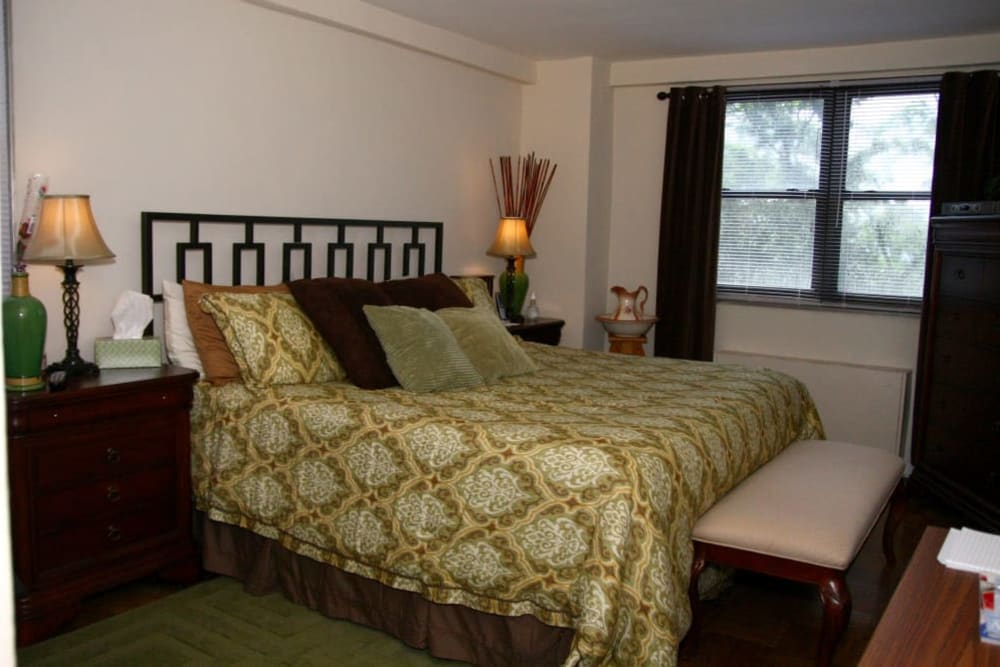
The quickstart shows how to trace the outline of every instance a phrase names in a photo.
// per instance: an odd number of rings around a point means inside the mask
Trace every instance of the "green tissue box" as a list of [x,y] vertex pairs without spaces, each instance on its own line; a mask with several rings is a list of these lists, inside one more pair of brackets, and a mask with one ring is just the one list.
[[95,339],[95,362],[100,369],[158,367],[162,364],[161,340],[157,337],[146,337],[139,339],[115,339],[108,337]]

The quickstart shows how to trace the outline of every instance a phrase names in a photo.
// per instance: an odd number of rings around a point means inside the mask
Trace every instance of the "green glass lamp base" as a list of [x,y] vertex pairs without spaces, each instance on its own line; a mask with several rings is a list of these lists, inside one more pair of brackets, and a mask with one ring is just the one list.
[[5,385],[8,390],[25,392],[39,390],[46,386],[41,374],[41,366],[45,337],[47,318],[45,308],[41,301],[31,295],[28,288],[28,274],[17,273],[12,276],[12,286],[11,295],[3,299],[3,338],[5,373]]
[[505,307],[507,321],[519,322],[523,320],[521,314],[528,291],[529,283],[529,276],[522,271],[505,271],[499,275],[499,287],[501,302]]

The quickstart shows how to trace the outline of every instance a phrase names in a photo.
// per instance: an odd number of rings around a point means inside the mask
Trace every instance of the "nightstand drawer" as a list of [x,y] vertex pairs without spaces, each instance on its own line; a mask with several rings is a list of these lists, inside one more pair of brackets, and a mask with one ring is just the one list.
[[144,503],[160,501],[171,496],[176,483],[176,473],[173,466],[164,466],[116,478],[95,481],[86,485],[38,497],[36,503],[35,530],[38,535],[60,530],[68,522],[116,512],[124,512]]
[[116,418],[133,416],[140,413],[147,414],[155,410],[165,408],[173,408],[187,404],[190,394],[189,389],[184,387],[168,386],[152,391],[140,391],[121,400],[81,400],[54,406],[37,406],[21,411],[13,425],[15,433],[36,433],[42,431],[80,424],[88,424]]
[[68,435],[62,440],[31,447],[30,454],[37,492],[42,493],[64,488],[90,480],[116,476],[172,462],[176,456],[174,435],[175,419],[172,415],[160,415],[149,418],[135,417],[119,420],[113,424],[99,426]]
[[81,563],[94,559],[113,556],[118,552],[144,541],[168,534],[175,529],[177,524],[172,499],[153,506],[141,506],[131,511],[110,517],[79,521],[64,530],[46,536],[40,542],[37,557],[39,571],[44,572],[70,564]]

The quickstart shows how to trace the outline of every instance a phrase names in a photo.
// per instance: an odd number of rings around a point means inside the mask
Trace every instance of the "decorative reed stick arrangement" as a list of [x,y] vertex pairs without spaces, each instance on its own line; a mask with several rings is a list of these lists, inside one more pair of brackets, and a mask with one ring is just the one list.
[[536,159],[533,152],[526,156],[518,156],[515,170],[511,156],[499,156],[499,182],[492,158],[490,160],[490,167],[500,217],[519,217],[525,219],[529,236],[532,231],[543,203],[557,166],[548,159]]

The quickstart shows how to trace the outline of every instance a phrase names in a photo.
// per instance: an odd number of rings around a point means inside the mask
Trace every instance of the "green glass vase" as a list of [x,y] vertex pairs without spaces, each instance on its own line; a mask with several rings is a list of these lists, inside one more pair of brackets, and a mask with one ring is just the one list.
[[507,312],[507,320],[512,321],[522,321],[521,313],[528,292],[529,282],[529,277],[524,271],[524,257],[515,257],[514,264],[515,268],[513,272],[504,271],[499,277],[499,289],[501,301]]
[[12,277],[11,295],[3,299],[3,340],[6,382],[6,389],[14,391],[31,391],[44,388],[45,384],[41,375],[42,360],[46,330],[46,312],[43,303],[30,294],[27,273],[14,273]]

